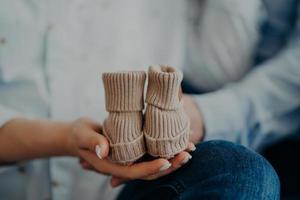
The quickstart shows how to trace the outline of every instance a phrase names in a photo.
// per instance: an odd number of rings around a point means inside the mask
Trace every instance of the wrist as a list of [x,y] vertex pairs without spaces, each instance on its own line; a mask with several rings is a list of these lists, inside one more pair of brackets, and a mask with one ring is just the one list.
[[77,156],[77,150],[76,145],[73,138],[73,123],[71,122],[61,122],[60,125],[62,136],[60,141],[60,145],[64,156]]
[[48,157],[53,156],[69,156],[74,155],[70,143],[70,139],[71,127],[69,123],[48,121],[49,120],[36,120],[21,118],[17,118],[8,122],[1,128],[0,141],[0,159],[10,162],[11,161],[27,160],[31,159]]
[[183,98],[184,102],[184,107],[187,115],[189,116],[191,125],[191,130],[190,141],[194,143],[194,144],[198,143],[203,140],[204,136],[204,127],[202,115],[200,109],[197,104],[194,100],[192,96],[188,95],[184,95]]
[[74,156],[76,155],[74,146],[72,140],[72,123],[70,122],[50,122],[49,126],[50,126],[49,130],[51,130],[53,136],[53,143],[57,145],[53,145],[54,148],[57,148],[55,149],[53,149],[56,155],[59,156]]

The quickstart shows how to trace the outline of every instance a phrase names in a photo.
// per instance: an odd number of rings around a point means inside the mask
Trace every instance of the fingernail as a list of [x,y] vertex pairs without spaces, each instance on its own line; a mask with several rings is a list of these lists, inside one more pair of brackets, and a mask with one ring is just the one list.
[[101,149],[100,145],[96,145],[95,151],[97,156],[98,156],[99,159],[102,159],[101,153]]
[[195,151],[196,150],[196,146],[193,144],[190,149],[191,151]]
[[186,164],[192,157],[193,156],[190,155],[186,156],[184,160],[183,159],[182,164]]
[[164,171],[171,167],[171,163],[168,162],[164,164],[160,169],[160,171]]

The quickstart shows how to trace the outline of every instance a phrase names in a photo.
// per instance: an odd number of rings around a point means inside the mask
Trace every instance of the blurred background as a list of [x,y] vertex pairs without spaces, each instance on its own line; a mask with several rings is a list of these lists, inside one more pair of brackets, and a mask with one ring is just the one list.
[[[0,116],[22,116],[58,120],[73,120],[84,115],[101,122],[107,115],[104,105],[104,95],[101,74],[106,71],[129,70],[146,70],[150,64],[168,64],[179,68],[184,72],[183,91],[190,94],[198,94],[196,100],[204,116],[204,124],[207,129],[207,139],[224,139],[239,143],[259,152],[270,161],[280,176],[283,199],[299,199],[300,159],[299,137],[300,131],[300,26],[300,8],[298,0],[254,0],[250,1],[230,0],[127,0],[0,0]],[[0,168],[0,198],[11,199],[79,199],[84,192],[86,200],[99,198],[106,199],[115,197],[116,192],[108,186],[109,178],[82,170],[74,158],[54,158],[50,159],[38,160]]]

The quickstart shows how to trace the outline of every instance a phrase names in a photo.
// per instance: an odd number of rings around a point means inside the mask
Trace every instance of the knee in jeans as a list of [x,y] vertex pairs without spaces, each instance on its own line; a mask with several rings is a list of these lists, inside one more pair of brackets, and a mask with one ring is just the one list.
[[248,181],[250,180],[256,182],[257,186],[264,186],[260,188],[266,188],[265,184],[272,184],[269,189],[279,189],[279,180],[277,175],[272,166],[260,155],[240,145],[225,141],[219,140],[210,141],[204,142],[198,145],[196,150],[193,154],[193,158],[192,160],[194,167],[204,171],[208,176],[223,173],[227,173],[231,174],[235,177],[237,177],[239,181]]

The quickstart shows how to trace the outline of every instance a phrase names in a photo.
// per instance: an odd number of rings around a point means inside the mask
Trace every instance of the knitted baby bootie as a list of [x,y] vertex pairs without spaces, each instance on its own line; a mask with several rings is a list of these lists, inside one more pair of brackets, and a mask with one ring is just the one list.
[[181,83],[183,76],[181,72],[170,66],[150,66],[148,73],[148,85],[146,98],[147,106],[145,114],[144,131],[147,149],[148,153],[153,156],[156,157],[170,158],[187,148],[189,137],[190,127],[189,120],[184,111],[181,101]]
[[137,160],[145,154],[145,148],[144,139],[142,131],[143,119],[142,111],[144,107],[144,87],[146,76],[145,72],[137,71],[131,72],[104,73],[102,76],[105,92],[106,109],[109,113],[108,117],[104,120],[103,127],[103,133],[108,139],[110,146],[110,150],[109,157],[111,161],[121,164],[130,164]]

